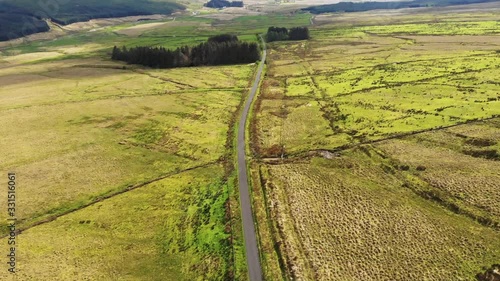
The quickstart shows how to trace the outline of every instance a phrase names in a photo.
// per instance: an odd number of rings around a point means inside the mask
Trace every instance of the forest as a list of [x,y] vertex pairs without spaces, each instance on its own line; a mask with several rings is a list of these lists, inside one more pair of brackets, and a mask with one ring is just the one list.
[[0,13],[0,41],[5,41],[18,38],[35,33],[48,31],[50,29],[47,23],[44,21],[31,16],[19,14],[14,14]]
[[266,41],[269,42],[277,41],[296,40],[306,40],[310,38],[309,29],[306,27],[293,27],[288,30],[287,28],[283,27],[269,27],[267,32],[266,35]]
[[234,7],[242,7],[244,6],[243,1],[235,1],[217,0],[211,0],[203,5],[206,7],[211,8],[215,8]]
[[189,46],[182,46],[174,50],[170,50],[163,47],[149,47],[141,46],[128,49],[125,47],[119,48],[115,46],[112,52],[112,59],[126,62],[130,64],[137,64],[155,68],[171,68],[210,65],[223,65],[249,63],[253,63],[260,59],[260,50],[257,43],[251,43],[240,41],[236,35],[222,34],[210,37],[207,41],[193,47]]
[[21,37],[31,34],[50,30],[49,27],[43,19],[51,19],[52,21],[62,25],[70,24],[75,22],[86,21],[97,18],[118,17],[141,15],[162,14],[170,14],[176,10],[185,9],[182,5],[171,2],[160,2],[148,0],[110,0],[106,1],[90,0],[54,1],[10,0],[0,0],[0,41],[4,41]]
[[461,5],[479,3],[494,2],[499,0],[414,0],[412,1],[379,2],[342,2],[335,4],[331,4],[308,7],[303,9],[304,11],[308,11],[314,14],[334,12],[359,12],[380,9],[398,9],[407,8],[430,7],[439,7],[455,5]]

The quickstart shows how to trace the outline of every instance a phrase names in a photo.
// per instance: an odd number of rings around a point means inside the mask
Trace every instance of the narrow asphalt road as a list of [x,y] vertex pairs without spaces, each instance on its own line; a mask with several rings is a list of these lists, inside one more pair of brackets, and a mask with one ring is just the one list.
[[250,108],[258,88],[261,78],[267,54],[264,40],[261,35],[261,40],[263,44],[263,52],[261,61],[252,87],[244,108],[240,121],[237,141],[238,143],[237,151],[238,157],[238,167],[239,189],[244,238],[245,242],[246,255],[250,281],[259,281],[263,280],[258,248],[250,196],[248,180],[246,154],[245,145],[246,125]]

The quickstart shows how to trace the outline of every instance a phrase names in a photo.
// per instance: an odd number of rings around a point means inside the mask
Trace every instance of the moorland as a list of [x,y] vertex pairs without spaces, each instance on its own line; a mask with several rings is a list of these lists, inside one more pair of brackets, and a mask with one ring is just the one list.
[[[244,42],[256,43],[256,33],[263,33],[271,25],[305,25],[310,20],[308,15],[247,16],[224,22],[209,18],[184,16],[106,26],[63,34],[51,39],[3,45],[0,61],[0,94],[1,152],[5,157],[1,165],[2,171],[15,171],[23,185],[17,192],[17,218],[19,261],[16,277],[25,280],[193,280],[247,279],[237,191],[237,174],[234,169],[235,123],[256,69],[256,63],[218,66],[201,66],[163,70],[111,60],[112,46],[159,46],[170,49],[186,46],[195,46],[220,33],[232,33]],[[1,271],[0,279],[7,280],[12,276],[6,271]],[[8,230],[5,224],[0,231],[5,241]],[[1,218],[5,220],[8,214],[2,213]]]
[[[253,205],[264,280],[470,280],[500,260],[499,209],[500,102],[498,76],[500,66],[499,11],[498,2],[452,7],[382,10],[353,13],[327,13],[316,15],[298,10],[305,4],[251,2],[253,6],[274,9],[272,13],[241,8],[219,10],[203,8],[200,1],[178,14],[124,22],[108,20],[106,24],[94,26],[95,21],[81,24],[82,28],[73,29],[48,23],[54,36],[38,39],[6,42],[0,46],[0,137],[1,171],[15,171],[18,177],[18,280],[248,280],[237,185],[236,152],[237,123],[258,65],[254,63],[214,66],[204,65],[167,69],[131,64],[111,59],[113,47],[192,48],[219,34],[232,34],[248,44],[259,43],[256,34],[265,34],[269,27],[309,27],[309,40],[284,40],[269,43],[265,74],[252,107],[247,136]],[[1,228],[1,243],[6,245],[7,226]],[[2,269],[0,279],[7,280],[13,275]]]
[[310,40],[273,42],[269,45],[267,74],[255,104],[251,128],[252,181],[265,279],[273,280],[470,280],[500,260],[499,208],[500,102],[498,75],[500,66],[498,12],[471,10],[458,12],[450,8],[437,10],[369,11],[371,12],[320,15],[314,17]]

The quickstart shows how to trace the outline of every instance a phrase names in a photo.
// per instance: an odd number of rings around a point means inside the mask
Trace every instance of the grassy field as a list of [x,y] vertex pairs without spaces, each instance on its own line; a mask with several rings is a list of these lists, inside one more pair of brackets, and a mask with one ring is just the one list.
[[[233,168],[234,125],[240,105],[247,92],[255,68],[255,64],[214,67],[181,68],[166,70],[149,69],[109,61],[112,46],[160,45],[171,48],[183,45],[193,45],[222,30],[234,28],[232,20],[211,29],[214,20],[181,16],[174,21],[170,19],[157,20],[158,26],[150,23],[122,24],[93,31],[78,31],[55,39],[5,47],[1,50],[0,65],[0,141],[0,153],[6,157],[0,165],[2,171],[15,171],[22,185],[17,192],[18,216],[17,228],[25,230],[18,236],[18,279],[31,280],[243,280],[247,278],[235,175]],[[241,31],[240,39],[256,41],[255,34]],[[0,280],[8,280],[7,271],[1,271]],[[0,235],[5,236],[8,230],[3,225]],[[0,217],[5,220],[7,215],[3,212]]]
[[[229,276],[232,262],[232,252],[224,205],[228,198],[228,187],[224,179],[224,169],[218,163],[190,171],[186,171],[96,204],[89,207],[62,217],[51,223],[27,230],[19,236],[20,251],[17,278],[23,280],[216,280]],[[8,280],[7,271],[2,271],[0,275],[3,280]]]
[[379,26],[336,27],[325,25],[311,32],[313,38],[309,41],[271,44],[268,78],[264,86],[259,105],[260,111],[257,118],[259,141],[258,150],[261,155],[272,157],[278,153],[293,154],[320,147],[331,149],[347,144],[383,138],[388,136],[454,124],[458,122],[489,117],[500,114],[500,99],[496,77],[500,64],[497,21],[489,20],[478,22],[436,22],[434,29],[427,24],[399,24]]
[[[279,247],[288,274],[293,278],[311,280],[470,280],[486,266],[496,263],[500,257],[498,232],[469,218],[455,213],[416,194],[410,189],[401,187],[406,183],[397,172],[385,168],[383,159],[370,149],[347,151],[333,160],[317,158],[299,163],[262,166],[263,180],[267,194],[267,200]],[[440,173],[440,169],[428,167],[429,172]]]
[[476,122],[390,140],[331,153],[324,152],[321,157],[287,160],[283,163],[253,165],[255,190],[256,209],[263,213],[259,229],[262,241],[265,273],[269,280],[297,279],[310,280],[453,280],[472,280],[474,276],[500,259],[499,230],[498,163],[500,148],[500,117],[488,121]]
[[[109,58],[113,45],[130,47],[139,46],[162,46],[166,48],[175,48],[186,45],[196,45],[207,40],[211,36],[223,33],[237,34],[240,39],[247,41],[258,41],[255,35],[266,31],[269,26],[285,26],[290,27],[295,26],[308,25],[311,16],[307,14],[274,14],[265,16],[261,15],[252,15],[226,19],[207,18],[202,15],[197,17],[182,14],[169,17],[164,17],[153,20],[137,21],[138,17],[131,17],[135,22],[118,23],[110,26],[113,20],[97,20],[92,23],[83,23],[71,25],[65,30],[54,30],[52,34],[48,34],[44,40],[34,40],[26,39],[24,45],[17,42],[0,43],[0,65],[3,60],[16,60],[24,63],[42,60],[63,60],[71,58]],[[24,54],[26,57],[10,57]]]
[[[239,108],[253,76],[255,65],[185,68],[165,70],[148,69],[109,61],[112,46],[163,46],[169,48],[198,44],[212,35],[224,32],[235,32],[242,40],[257,41],[255,33],[263,31],[270,25],[306,23],[308,15],[257,16],[226,20],[181,15],[174,18],[160,18],[153,21],[119,23],[109,26],[110,20],[72,26],[67,30],[60,30],[44,40],[23,43],[2,44],[0,51],[0,119],[1,128],[0,151],[5,157],[0,166],[2,171],[15,171],[24,185],[18,191],[18,228],[25,230],[19,235],[18,277],[27,280],[51,279],[58,280],[198,280],[247,279],[236,180],[233,168],[234,126]],[[244,27],[252,22],[259,22],[252,30]],[[2,226],[0,234],[5,236],[8,230]],[[1,272],[0,279],[5,280],[10,277]]]
[[381,152],[394,161],[393,165],[397,167],[408,167],[407,176],[414,183],[411,187],[418,193],[431,199],[440,202],[459,213],[462,213],[480,222],[484,225],[500,229],[500,193],[498,192],[500,179],[498,175],[500,155],[500,119],[496,118],[485,122],[463,125],[443,130],[419,134],[398,140],[383,142],[377,145]]
[[[21,204],[26,205],[19,214],[22,220],[34,221],[80,205],[97,197],[174,172],[192,167],[223,160],[227,152],[225,148],[229,122],[238,105],[252,71],[252,66],[242,66],[198,69],[178,69],[167,72],[152,70],[121,70],[102,68],[71,67],[69,61],[64,61],[65,67],[49,64],[53,71],[2,76],[6,82],[0,91],[1,103],[2,143],[7,160],[2,163],[2,169],[11,169],[30,176],[24,180],[26,187],[20,191]],[[218,77],[216,86],[208,75],[195,81],[184,78],[204,71]],[[16,124],[16,134],[10,134],[12,124]],[[8,149],[10,143],[16,143],[17,150]]]
[[259,222],[261,255],[266,280],[473,280],[475,276],[500,260],[498,160],[500,153],[499,125],[500,105],[497,77],[500,69],[498,15],[490,11],[423,10],[419,13],[376,11],[365,13],[322,15],[312,19],[318,25],[311,28],[312,39],[305,41],[270,43],[267,75],[256,102],[252,127],[254,162],[252,166],[254,205]]
[[[0,46],[0,153],[5,157],[0,166],[1,171],[15,171],[19,177],[17,227],[24,230],[19,236],[18,279],[31,280],[247,280],[234,168],[235,122],[256,65],[187,68],[154,70],[109,61],[112,46],[162,46],[170,48],[197,44],[218,33],[230,32],[249,42],[270,26],[303,26],[315,21],[311,41],[271,43],[265,76],[254,108],[250,139],[254,155],[250,170],[265,280],[301,279],[306,280],[467,280],[500,260],[498,191],[499,118],[483,122],[471,122],[500,115],[498,15],[489,11],[458,16],[450,13],[397,15],[391,24],[381,23],[391,16],[363,13],[358,26],[347,16],[295,14],[250,15],[239,17],[217,16],[217,11],[203,11],[199,17],[185,15],[148,21],[59,31],[47,40]],[[11,278],[2,270],[0,280]],[[0,236],[8,234],[5,226],[0,229]]]
[[[81,255],[71,256],[73,247],[80,247],[80,243],[73,243],[71,230],[63,231],[56,238],[64,241],[46,248],[38,242],[52,243],[40,238],[45,232],[50,236],[61,220],[31,229],[19,237],[23,242],[19,247],[24,254],[20,260],[20,272],[27,278],[55,277],[59,280],[73,280],[66,270],[68,266],[79,272],[82,259],[90,268],[95,261],[106,259],[109,266],[123,265],[121,254],[125,249],[121,242],[111,246],[114,235],[124,235],[131,226],[137,229],[129,238],[139,250],[129,259],[136,260],[144,243],[151,258],[144,263],[154,266],[153,258],[162,260],[158,253],[165,252],[186,267],[176,275],[190,280],[192,276],[211,278],[229,273],[230,260],[218,260],[226,257],[230,246],[227,242],[231,227],[226,227],[225,204],[229,192],[227,174],[219,167],[230,162],[231,147],[226,147],[233,118],[253,70],[253,66],[241,66],[193,69],[178,69],[165,73],[155,70],[123,70],[69,66],[70,62],[64,60],[62,68],[58,63],[49,63],[43,67],[54,67],[52,71],[2,76],[7,85],[0,92],[2,99],[0,118],[3,150],[6,160],[2,162],[2,170],[16,171],[24,186],[18,190],[18,227],[27,228],[45,219],[60,215],[106,197],[151,181],[159,181],[153,186],[171,197],[155,193],[146,195],[159,201],[158,214],[151,214],[155,209],[148,197],[128,200],[129,195],[117,196],[127,204],[103,202],[70,215],[87,217],[89,221],[100,220],[105,227],[93,224],[89,231],[94,233],[82,238],[81,243],[90,245],[99,244],[104,250],[94,254],[96,259],[83,259],[87,252],[80,248]],[[194,184],[200,176],[196,174],[180,180],[186,187],[168,185],[162,189],[162,179],[189,169],[203,166],[220,168],[209,170],[203,184]],[[136,269],[124,272],[121,268],[102,268],[84,272],[83,278],[90,276],[104,280],[119,278],[140,279],[137,275],[126,277]],[[157,240],[162,240],[160,228],[147,235],[140,229],[149,228],[150,224],[163,228],[163,235],[170,235],[173,244],[163,245],[164,249],[156,247]],[[57,271],[50,270],[50,259],[60,259],[51,252],[56,251],[70,259]],[[177,222],[193,219],[191,229],[174,230]],[[208,217],[217,216],[208,226],[203,227],[201,213]],[[207,71],[206,79],[191,80],[192,74]],[[92,241],[92,236],[100,233],[110,237],[100,241]],[[205,200],[219,200],[207,214],[204,208],[213,204]],[[208,249],[206,253],[197,249],[209,246],[222,249]],[[186,260],[180,260],[175,251],[187,255]],[[102,212],[88,211],[103,206]],[[137,211],[135,219],[126,215]],[[217,85],[208,76],[217,77]],[[205,189],[202,194],[195,194],[198,189]],[[135,222],[142,222],[146,216],[146,226]],[[205,266],[199,264],[200,259],[207,262]],[[176,241],[184,236],[188,241]],[[77,227],[74,234],[82,235]],[[182,280],[172,276],[168,280]],[[147,268],[135,274],[152,270]],[[158,274],[155,280],[164,280]],[[42,256],[47,264],[40,263]],[[219,264],[213,272],[213,264]],[[87,63],[81,59],[76,63]],[[184,218],[188,214],[195,218]]]

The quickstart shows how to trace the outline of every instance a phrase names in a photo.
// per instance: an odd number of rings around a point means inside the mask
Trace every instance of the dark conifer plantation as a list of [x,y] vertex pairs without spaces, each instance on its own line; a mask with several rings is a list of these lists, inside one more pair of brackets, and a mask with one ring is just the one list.
[[290,29],[289,34],[289,40],[306,40],[310,38],[309,31],[307,27],[294,27]]
[[174,50],[165,49],[164,47],[136,47],[129,49],[125,47],[119,48],[115,46],[112,52],[112,59],[117,60],[124,61],[130,64],[138,64],[156,68],[165,68],[184,67],[206,65],[222,65],[248,63],[252,63],[260,60],[260,52],[258,44],[239,41],[235,35],[223,34],[211,37],[205,42],[193,47],[187,46],[180,47]]
[[310,38],[309,31],[307,27],[294,27],[289,30],[287,28],[283,27],[269,27],[266,36],[266,41],[269,42],[277,41],[294,40],[306,40]]
[[243,1],[236,1],[218,0],[211,0],[203,5],[206,7],[211,8],[218,8],[218,9],[226,7],[242,7],[244,6]]

